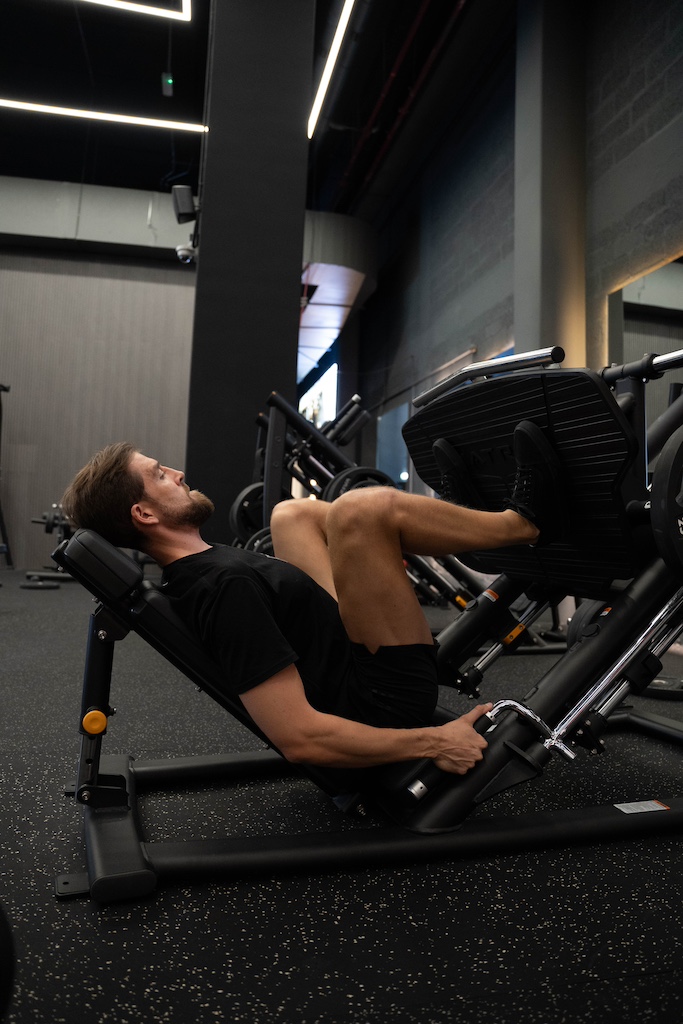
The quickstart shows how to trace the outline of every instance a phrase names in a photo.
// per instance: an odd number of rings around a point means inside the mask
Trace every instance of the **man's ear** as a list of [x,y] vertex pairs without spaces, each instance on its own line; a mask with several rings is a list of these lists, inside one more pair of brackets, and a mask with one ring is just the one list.
[[157,524],[160,521],[150,506],[139,503],[134,503],[131,508],[131,518],[133,523],[139,527],[146,527]]

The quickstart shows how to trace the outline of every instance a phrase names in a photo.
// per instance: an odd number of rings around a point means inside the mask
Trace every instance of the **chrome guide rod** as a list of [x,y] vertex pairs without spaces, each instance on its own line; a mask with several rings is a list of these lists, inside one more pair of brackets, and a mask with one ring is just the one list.
[[[519,617],[515,630],[519,633],[526,631],[533,622],[550,607],[549,602],[532,602],[523,612]],[[502,641],[497,641],[491,645],[471,667],[483,672],[506,650],[506,644]]]
[[[544,746],[550,750],[558,744],[564,745],[561,740],[591,709],[595,701],[611,686],[619,679],[629,662],[645,644],[654,639],[662,628],[666,626],[666,620],[683,606],[683,588],[681,588],[665,605],[648,626],[629,647],[608,672],[604,674],[554,729],[551,737],[544,741]],[[668,629],[665,635],[667,640],[672,631]]]
[[[595,707],[595,712],[605,718],[627,697],[630,691],[630,683],[626,680],[611,694],[607,695],[603,702]],[[665,653],[680,634],[681,630],[680,623],[669,628],[662,638],[654,645],[651,653],[658,659],[660,655]]]

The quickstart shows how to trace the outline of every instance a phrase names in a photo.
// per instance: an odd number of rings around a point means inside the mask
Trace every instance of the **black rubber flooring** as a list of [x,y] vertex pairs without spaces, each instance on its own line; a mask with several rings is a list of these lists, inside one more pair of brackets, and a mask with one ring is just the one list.
[[[56,899],[55,877],[84,871],[81,813],[63,789],[74,776],[85,638],[91,598],[75,583],[53,591],[21,590],[19,573],[0,571],[1,692],[0,901],[12,927],[17,956],[14,996],[5,1020],[14,1024],[211,1024],[215,1022],[305,1024],[452,1024],[573,1024],[577,1022],[670,1022],[683,1020],[681,838],[672,836],[547,849],[398,867],[228,881],[210,880],[165,884],[144,900],[100,905],[86,898]],[[149,758],[254,749],[254,739],[134,635],[118,644],[112,694],[116,710],[103,750]],[[306,780],[242,783],[229,792],[209,786],[193,792],[164,791],[144,797],[143,812],[149,839],[251,835],[353,826]],[[621,732],[608,738],[608,753],[569,764],[555,760],[542,777],[486,803],[483,815],[514,814],[536,809],[590,806],[681,795],[680,751],[669,742]],[[548,667],[548,656],[509,656],[488,672],[483,697],[521,697]],[[683,704],[640,698],[639,705],[681,720]],[[466,699],[446,692],[444,702],[466,711]],[[670,654],[666,670],[676,674],[683,660]]]

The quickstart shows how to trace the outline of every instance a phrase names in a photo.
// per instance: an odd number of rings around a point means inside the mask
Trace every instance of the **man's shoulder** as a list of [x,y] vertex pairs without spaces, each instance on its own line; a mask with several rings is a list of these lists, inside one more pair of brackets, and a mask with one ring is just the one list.
[[186,556],[168,564],[163,570],[163,584],[172,589],[179,583],[186,584],[193,581],[215,582],[219,578],[251,577],[254,573],[255,569],[250,553],[227,545],[214,545],[207,550]]

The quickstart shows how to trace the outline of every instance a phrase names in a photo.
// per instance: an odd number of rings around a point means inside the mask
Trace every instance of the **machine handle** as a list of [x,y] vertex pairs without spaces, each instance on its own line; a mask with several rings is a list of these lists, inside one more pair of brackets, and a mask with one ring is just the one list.
[[413,399],[413,405],[418,408],[423,406],[448,391],[467,381],[500,373],[560,363],[565,359],[565,351],[557,345],[550,348],[537,350],[471,364],[461,369]]
[[683,350],[678,350],[674,352],[662,355],[647,353],[639,360],[624,364],[607,367],[602,371],[602,377],[609,385],[619,380],[631,377],[636,379],[647,380],[659,378],[668,370],[683,366]]

